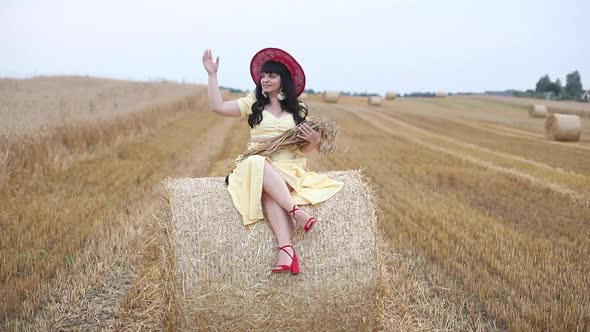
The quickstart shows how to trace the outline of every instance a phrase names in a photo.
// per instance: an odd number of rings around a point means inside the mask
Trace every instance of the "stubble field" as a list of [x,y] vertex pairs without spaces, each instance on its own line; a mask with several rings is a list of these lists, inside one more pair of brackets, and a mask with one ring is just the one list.
[[[317,95],[307,100],[311,114],[329,117],[340,124],[339,148],[333,156],[308,155],[310,169],[319,171],[363,168],[377,192],[380,214],[380,230],[388,240],[384,330],[508,330],[518,331],[590,329],[590,172],[590,121],[583,119],[582,141],[573,143],[548,142],[543,135],[543,119],[528,119],[526,105],[496,99],[469,97],[399,99],[371,108],[363,98],[345,97],[337,104],[324,104]],[[73,125],[48,123],[42,140],[31,134],[25,139],[4,138],[0,147],[0,182],[0,285],[0,326],[7,330],[160,330],[170,328],[162,314],[164,304],[161,294],[159,261],[160,249],[155,241],[154,216],[160,203],[160,181],[169,176],[225,176],[226,161],[242,151],[248,139],[248,124],[237,119],[225,119],[207,111],[206,88],[194,85],[188,95],[185,90],[169,100],[153,100],[133,112],[112,112],[105,118],[82,117]],[[79,80],[79,85],[105,87],[92,78]],[[3,94],[2,105],[11,96]],[[11,110],[19,105],[12,100]]]

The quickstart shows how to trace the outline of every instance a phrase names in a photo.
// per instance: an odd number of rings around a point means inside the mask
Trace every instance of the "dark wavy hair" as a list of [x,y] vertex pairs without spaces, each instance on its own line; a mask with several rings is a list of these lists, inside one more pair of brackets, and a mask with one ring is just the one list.
[[[297,99],[296,90],[290,73],[286,66],[279,62],[271,60],[264,63],[261,68],[262,73],[273,73],[278,74],[281,78],[283,92],[286,98],[280,102],[282,110],[286,111],[292,114],[294,120],[297,125],[304,121],[308,113],[307,105]],[[256,101],[252,106],[252,112],[248,117],[248,123],[252,129],[263,120],[262,112],[265,106],[270,103],[270,99],[262,95],[262,87],[260,82],[257,82],[255,92]]]

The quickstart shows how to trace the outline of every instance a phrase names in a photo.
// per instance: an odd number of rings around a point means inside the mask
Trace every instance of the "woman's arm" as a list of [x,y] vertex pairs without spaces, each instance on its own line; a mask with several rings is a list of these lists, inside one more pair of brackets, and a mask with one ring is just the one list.
[[208,74],[208,93],[209,109],[217,114],[228,117],[238,117],[241,115],[239,105],[236,101],[223,102],[220,91],[217,76],[217,72],[219,65],[219,56],[214,63],[212,56],[211,50],[205,50],[203,57],[203,64]]

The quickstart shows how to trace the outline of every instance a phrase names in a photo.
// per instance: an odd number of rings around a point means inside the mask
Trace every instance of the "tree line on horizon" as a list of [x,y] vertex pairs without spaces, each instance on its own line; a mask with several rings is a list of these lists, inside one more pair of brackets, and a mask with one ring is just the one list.
[[[539,79],[536,84],[535,89],[528,89],[524,91],[512,89],[501,91],[487,91],[483,94],[496,95],[511,95],[517,97],[526,97],[544,99],[585,101],[588,102],[588,96],[584,91],[579,71],[576,70],[566,75],[566,83],[564,86],[558,77],[554,82],[547,73]],[[380,94],[365,91],[361,92],[341,91],[341,94],[347,96],[359,96],[363,97],[374,96],[380,96]],[[436,92],[412,92],[399,95],[406,97],[436,97]],[[308,88],[303,91],[309,94],[317,94],[322,92],[313,90],[315,89]],[[237,93],[243,93],[243,90],[226,87],[221,88]],[[457,92],[456,95],[464,95],[481,94],[473,92]],[[453,95],[452,92],[447,95]]]
[[584,93],[580,73],[576,70],[566,75],[566,83],[563,87],[561,80],[557,78],[554,83],[547,74],[541,77],[536,84],[534,92],[536,94],[542,94],[544,97],[553,99],[576,100],[581,100]]

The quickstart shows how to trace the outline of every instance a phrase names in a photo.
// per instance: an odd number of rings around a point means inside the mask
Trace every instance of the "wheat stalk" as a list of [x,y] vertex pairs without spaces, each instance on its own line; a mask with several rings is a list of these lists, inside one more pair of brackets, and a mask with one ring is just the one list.
[[[254,155],[260,155],[266,157],[271,157],[278,152],[282,150],[303,146],[309,142],[297,136],[299,129],[299,125],[288,130],[282,135],[261,143],[236,158],[235,162],[236,164],[244,160],[248,157]],[[333,121],[329,119],[321,117],[313,117],[309,116],[304,122],[317,131],[321,130],[320,144],[318,150],[321,154],[328,155],[333,154],[336,149],[336,141],[339,130],[339,126]]]

